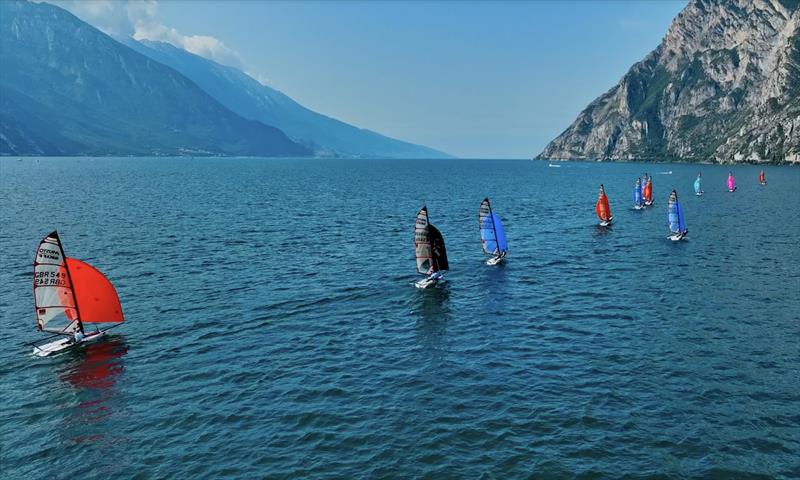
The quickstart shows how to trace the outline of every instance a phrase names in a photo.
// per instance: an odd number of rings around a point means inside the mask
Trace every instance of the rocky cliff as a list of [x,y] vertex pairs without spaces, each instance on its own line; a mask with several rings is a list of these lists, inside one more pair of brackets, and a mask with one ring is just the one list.
[[661,44],[644,59],[632,67],[617,85],[591,103],[565,131],[549,144],[538,157],[544,159],[584,159],[662,161],[669,160],[731,162],[800,162],[800,0],[691,0],[685,9],[675,18]]

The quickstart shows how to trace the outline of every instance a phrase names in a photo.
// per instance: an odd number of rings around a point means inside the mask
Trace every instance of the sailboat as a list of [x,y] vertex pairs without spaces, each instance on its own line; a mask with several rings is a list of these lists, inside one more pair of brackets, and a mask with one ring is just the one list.
[[653,203],[652,190],[652,178],[645,173],[645,183],[643,191],[644,206],[652,206],[654,202]]
[[694,183],[694,191],[697,196],[702,196],[704,192],[703,192],[701,184],[701,174],[699,173]]
[[607,196],[606,195],[603,184],[601,184],[598,199],[596,203],[596,212],[598,217],[600,221],[599,225],[605,227],[610,225],[613,220]]
[[[66,337],[52,342],[38,345],[34,343],[33,355],[42,357],[63,351],[83,343],[92,342],[104,337],[106,330],[125,322],[118,296],[112,284],[103,274],[89,264],[77,259],[66,257],[58,233],[54,231],[48,235],[40,242],[34,262],[33,293],[38,330],[54,334],[45,340],[60,336]],[[96,324],[116,324],[101,330]],[[88,325],[93,325],[95,330],[88,332],[84,329]]]
[[670,231],[668,238],[673,241],[680,241],[688,235],[688,230],[685,225],[683,210],[678,200],[676,191],[674,189],[670,195],[668,201],[668,223]]
[[415,226],[415,250],[417,271],[427,277],[414,283],[417,288],[426,288],[436,285],[443,277],[449,267],[444,241],[442,235],[437,228],[429,222],[427,209],[424,205],[417,215]]
[[642,189],[641,178],[637,178],[633,193],[634,209],[639,210],[644,207],[644,201]]
[[759,181],[760,185],[766,185],[765,174],[764,170],[762,169],[760,172],[759,177]]
[[486,261],[486,265],[496,265],[504,260],[508,252],[508,245],[503,225],[499,217],[492,210],[489,199],[485,198],[482,202],[479,209],[479,224],[481,240],[484,253],[494,256]]
[[729,192],[734,192],[737,188],[734,176],[733,176],[732,172],[729,172],[729,176],[727,180],[727,188]]

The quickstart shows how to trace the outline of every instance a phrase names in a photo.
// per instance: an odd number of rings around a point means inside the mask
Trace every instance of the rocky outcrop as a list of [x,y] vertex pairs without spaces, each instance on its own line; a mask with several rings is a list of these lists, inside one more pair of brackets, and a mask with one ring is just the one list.
[[618,84],[590,104],[566,130],[548,145],[538,157],[544,159],[580,159],[660,161],[669,160],[731,162],[800,162],[800,2],[796,0],[693,0],[674,20],[661,44],[644,59],[629,70]]

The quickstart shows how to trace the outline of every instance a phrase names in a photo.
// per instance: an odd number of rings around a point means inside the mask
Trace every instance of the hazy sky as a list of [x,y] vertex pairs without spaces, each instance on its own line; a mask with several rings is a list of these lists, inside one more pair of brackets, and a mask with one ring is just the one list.
[[630,66],[658,45],[675,15],[685,6],[687,0],[611,1],[409,2],[365,1],[284,2],[270,1],[161,1],[135,2],[62,0],[55,2],[107,32],[170,42],[194,52],[240,68],[311,109],[390,136],[436,148],[461,157],[492,158],[528,158],[540,152],[547,142],[564,130],[588,103],[615,84]]

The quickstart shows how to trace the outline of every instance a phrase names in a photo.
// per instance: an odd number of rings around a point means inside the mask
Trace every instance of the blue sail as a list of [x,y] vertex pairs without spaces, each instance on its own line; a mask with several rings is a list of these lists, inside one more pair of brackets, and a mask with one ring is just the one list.
[[508,251],[508,245],[504,229],[500,219],[495,213],[491,213],[483,218],[480,229],[481,237],[486,253],[495,254]]
[[495,213],[491,213],[491,217],[494,222],[494,226],[496,235],[497,243],[497,247],[501,253],[503,252],[508,253],[508,246],[506,236],[503,225],[499,217]]
[[668,218],[667,218],[670,230],[673,233],[678,233],[682,232],[681,228],[682,220],[682,212],[680,209],[680,205],[676,202],[670,202],[668,206]]
[[686,229],[684,220],[684,216],[681,204],[678,202],[676,202],[678,218],[678,224],[681,233],[686,232]]
[[701,178],[699,177],[695,180],[694,185],[694,190],[696,194],[700,193],[701,191]]
[[633,200],[635,205],[639,205],[639,206],[643,205],[643,200],[642,189],[640,184],[637,184],[634,189],[633,194]]

